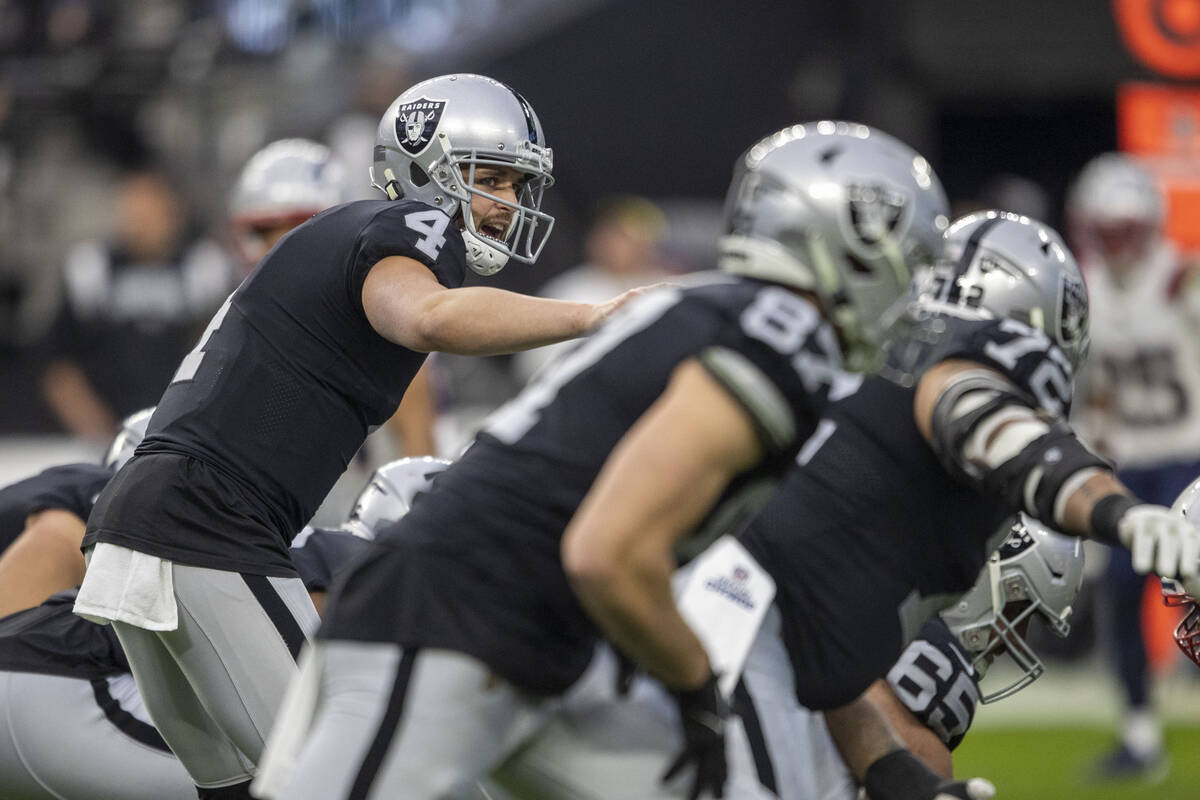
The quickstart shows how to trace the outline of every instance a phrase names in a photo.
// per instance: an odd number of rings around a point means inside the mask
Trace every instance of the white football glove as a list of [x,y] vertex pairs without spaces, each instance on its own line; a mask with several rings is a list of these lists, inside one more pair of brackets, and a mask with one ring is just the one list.
[[1166,507],[1149,504],[1132,506],[1123,514],[1117,524],[1118,539],[1130,550],[1134,570],[1140,574],[1154,572],[1162,577],[1181,579],[1195,587],[1193,579],[1200,571],[1200,528]]

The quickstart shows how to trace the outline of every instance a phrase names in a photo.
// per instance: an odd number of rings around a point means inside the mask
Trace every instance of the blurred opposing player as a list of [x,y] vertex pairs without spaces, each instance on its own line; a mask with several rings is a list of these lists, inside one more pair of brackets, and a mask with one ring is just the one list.
[[[1164,231],[1165,201],[1153,176],[1133,156],[1108,152],[1087,163],[1068,196],[1067,217],[1091,298],[1094,327],[1092,365],[1086,374],[1079,418],[1081,429],[1117,467],[1121,480],[1140,496],[1154,503],[1170,504],[1200,470],[1200,288]],[[1112,635],[1106,638],[1126,704],[1118,745],[1096,765],[1097,778],[1165,774],[1166,760],[1160,723],[1152,702],[1149,670],[1140,613],[1147,578],[1132,569],[1128,554],[1113,548],[1100,589],[1099,607]]]
[[[1043,664],[1025,640],[1026,627],[1037,618],[1058,636],[1067,635],[1072,604],[1082,580],[1083,555],[1079,540],[1052,532],[1032,520],[1023,517],[984,567],[972,589],[941,615],[927,622],[884,677],[874,682],[867,694],[881,707],[904,742],[940,775],[952,776],[951,752],[965,737],[981,695],[980,681],[995,658],[1007,653],[1019,668],[1021,677],[1003,686],[983,684],[983,702],[992,702],[1022,689],[1043,673]],[[680,744],[669,697],[655,681],[638,677],[625,696],[619,696],[615,683],[616,663],[607,647],[601,646],[586,676],[570,692],[551,723],[530,744],[496,770],[492,780],[517,795],[556,800],[605,800],[612,797],[637,798],[664,771]],[[757,635],[733,704],[759,754],[748,767],[758,772],[760,782],[782,800],[856,800],[859,789],[840,756],[820,714],[799,705],[792,690],[792,677],[776,611],[769,614]],[[676,577],[677,589],[691,571],[686,567]]]
[[552,158],[533,108],[511,88],[483,76],[461,74],[434,78],[416,85],[396,99],[381,121],[372,176],[386,199],[346,203],[325,211],[286,234],[222,306],[161,397],[143,444],[97,500],[84,544],[91,556],[75,610],[93,620],[113,620],[151,715],[205,797],[247,797],[249,782],[303,641],[318,620],[286,548],[374,427],[390,417],[428,352],[502,353],[585,334],[632,295],[595,305],[542,300],[486,287],[461,287],[467,269],[491,275],[511,260],[532,263],[541,251],[553,219],[540,210],[542,192],[551,181]]
[[[1084,534],[1133,548],[1138,568],[1192,576],[1200,565],[1200,532],[1161,507],[1140,503],[1114,478],[1107,464],[1085,448],[1061,419],[1071,403],[1072,373],[1087,351],[1087,298],[1078,269],[1056,232],[1030,219],[996,211],[965,217],[950,227],[942,260],[916,284],[916,299],[896,333],[882,375],[847,385],[768,503],[738,538],[775,581],[784,641],[791,657],[800,704],[825,711],[833,735],[874,800],[935,796],[938,778],[923,771],[904,751],[884,754],[887,742],[856,697],[889,668],[929,615],[972,585],[1003,520],[1019,509],[1073,534]],[[603,518],[615,499],[596,492],[572,522],[564,547],[591,538],[595,573],[605,580],[576,579],[575,585],[616,645],[656,673],[666,661],[674,671],[703,656],[677,646],[681,633],[661,618],[653,629],[644,621],[651,590],[631,576],[646,573],[663,551],[637,546],[637,535]],[[733,560],[725,577],[735,581],[746,566]]]
[[143,436],[151,409],[146,409],[123,419],[119,432],[108,448],[100,464],[82,463],[56,466],[0,490],[0,616],[35,606],[57,592],[77,587],[83,578],[85,564],[80,549],[88,516],[99,493],[119,467],[132,456],[134,448]]
[[[195,797],[196,790],[187,773],[171,753],[151,723],[112,627],[89,622],[71,613],[76,592],[72,590],[54,596],[36,608],[0,620],[0,796],[25,800],[169,800]],[[388,524],[406,514],[415,496],[428,488],[430,480],[447,463],[430,459],[402,459],[379,468],[361,494],[341,530],[305,529],[292,541],[290,555],[315,606],[320,610],[334,573],[373,539],[377,526]],[[139,432],[131,431],[131,439],[141,439]]]
[[349,180],[342,165],[325,145],[309,140],[293,138],[272,142],[249,159],[237,179],[230,200],[230,218],[234,241],[245,272],[249,273],[287,232],[325,210],[346,201],[350,192]]
[[[586,507],[617,463],[628,482],[619,498],[606,504],[609,525],[636,528],[648,541],[677,540],[755,481],[783,468],[812,431],[829,394],[839,395],[855,378],[842,369],[842,352],[864,364],[877,348],[877,319],[905,289],[911,269],[935,253],[946,218],[946,199],[929,165],[911,149],[881,132],[854,123],[821,122],[785,128],[746,151],[730,191],[725,271],[688,288],[670,287],[649,294],[536,379],[520,396],[495,413],[473,444],[401,523],[385,533],[338,587],[314,650],[324,663],[317,716],[287,787],[274,795],[290,800],[399,795],[416,800],[441,797],[469,786],[534,733],[591,661],[597,631],[570,590],[560,552],[562,532],[581,503]],[[721,792],[725,781],[724,703],[702,649],[695,664],[657,674],[672,691],[682,720],[691,793]],[[767,790],[753,784],[728,788],[732,796],[756,796]],[[668,590],[654,602],[663,613],[676,614]],[[745,738],[734,729],[731,750],[748,754]],[[673,565],[669,555],[654,567],[668,577]]]

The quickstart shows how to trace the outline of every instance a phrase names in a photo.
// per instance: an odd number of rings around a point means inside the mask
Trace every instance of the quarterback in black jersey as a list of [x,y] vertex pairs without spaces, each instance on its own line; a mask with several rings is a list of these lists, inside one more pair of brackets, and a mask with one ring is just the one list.
[[[608,553],[620,550],[620,566],[635,562],[649,600],[621,619],[617,643],[675,691],[688,743],[682,762],[694,768],[692,793],[722,790],[725,778],[724,704],[703,648],[679,618],[668,588],[675,545],[707,519],[729,510],[761,481],[784,467],[814,428],[827,401],[856,383],[841,360],[868,356],[878,315],[905,290],[910,269],[933,254],[947,220],[945,196],[926,161],[889,136],[857,124],[827,122],[786,128],[746,152],[730,190],[722,267],[728,275],[649,293],[540,375],[519,397],[495,413],[470,449],[442,475],[402,522],[385,533],[337,585],[315,651],[324,663],[320,704],[291,779],[276,796],[295,800],[394,795],[421,800],[448,796],[482,775],[531,735],[588,665],[599,632],[587,612],[614,621],[579,588],[604,581]],[[664,669],[665,659],[638,644],[673,616],[684,634],[671,645],[691,657],[681,669]],[[620,540],[597,538],[591,522],[596,506],[605,509],[600,527]],[[365,689],[374,703],[346,693],[349,684]]]
[[[294,666],[292,643],[314,628],[318,620],[287,552],[290,536],[307,521],[371,430],[391,416],[428,351],[474,354],[509,352],[585,334],[638,290],[598,305],[546,300],[483,287],[462,287],[467,268],[490,275],[511,259],[533,262],[553,221],[538,208],[553,165],[539,121],[527,101],[509,87],[478,75],[441,76],[415,85],[396,99],[381,119],[371,177],[386,197],[331,207],[285,234],[223,305],[164,391],[141,446],[98,499],[84,543],[90,559],[75,611],[92,619],[113,621],[160,730],[200,787],[201,796],[243,797]],[[248,610],[231,620],[214,619],[210,597],[227,592],[240,597]]]

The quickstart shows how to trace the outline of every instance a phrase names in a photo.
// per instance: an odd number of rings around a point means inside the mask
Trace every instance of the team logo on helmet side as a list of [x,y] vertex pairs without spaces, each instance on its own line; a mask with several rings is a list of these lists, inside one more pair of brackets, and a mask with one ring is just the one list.
[[858,239],[865,245],[873,247],[879,244],[884,238],[892,235],[900,227],[908,203],[904,194],[877,183],[875,184],[848,184],[847,195],[850,225]]
[[999,549],[1000,560],[1008,560],[1034,545],[1034,539],[1026,530],[1022,524],[1013,527]]
[[1086,287],[1081,279],[1074,275],[1066,274],[1064,278],[1062,297],[1061,320],[1061,334],[1064,342],[1076,342],[1083,334],[1087,326],[1088,302]]
[[427,147],[441,119],[446,102],[422,97],[399,106],[395,123],[396,133],[400,146],[408,153],[415,156]]

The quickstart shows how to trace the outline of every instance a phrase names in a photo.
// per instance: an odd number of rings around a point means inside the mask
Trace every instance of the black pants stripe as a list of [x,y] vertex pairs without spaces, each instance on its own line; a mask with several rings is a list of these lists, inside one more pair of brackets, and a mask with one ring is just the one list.
[[396,676],[385,713],[372,743],[365,756],[350,792],[346,800],[365,800],[382,765],[386,754],[399,728],[412,671],[418,649],[405,648],[402,653]]
[[127,712],[110,693],[107,681],[101,677],[90,681],[96,702],[108,720],[126,735],[144,745],[168,753],[172,752],[154,727],[138,719]]
[[242,578],[284,640],[293,658],[297,659],[301,648],[307,638],[285,603],[267,577],[259,575],[242,574]]
[[761,724],[751,696],[745,686],[744,681],[739,680],[734,689],[733,710],[741,719],[747,735],[760,784],[774,793],[778,794],[777,782],[773,765],[765,740]]

